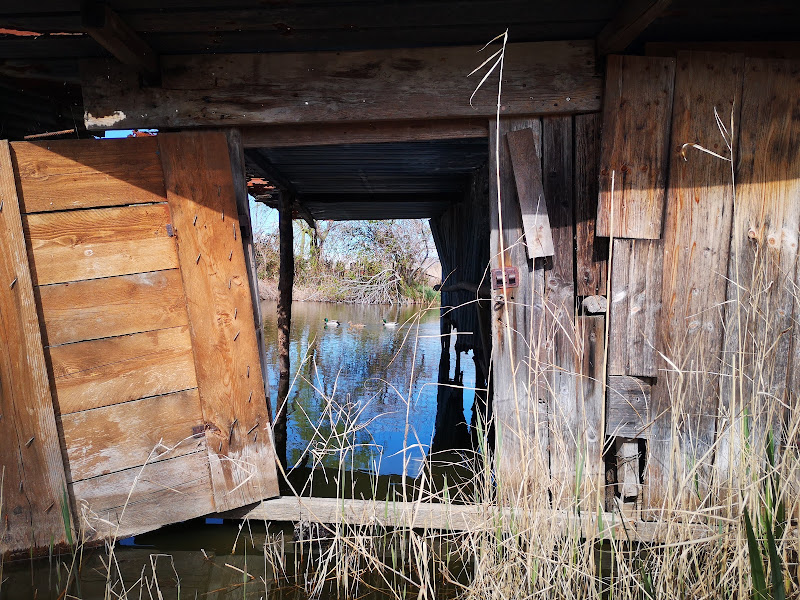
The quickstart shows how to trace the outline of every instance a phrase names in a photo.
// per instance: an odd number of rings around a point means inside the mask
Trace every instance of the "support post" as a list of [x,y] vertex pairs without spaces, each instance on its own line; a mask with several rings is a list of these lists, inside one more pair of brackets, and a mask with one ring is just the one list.
[[287,463],[286,448],[286,400],[288,395],[290,382],[290,337],[291,311],[294,270],[292,208],[294,197],[289,193],[284,191],[280,193],[279,206],[279,229],[280,259],[278,288],[279,292],[277,311],[278,344],[279,352],[279,378],[277,406],[274,425],[276,451],[284,467]]

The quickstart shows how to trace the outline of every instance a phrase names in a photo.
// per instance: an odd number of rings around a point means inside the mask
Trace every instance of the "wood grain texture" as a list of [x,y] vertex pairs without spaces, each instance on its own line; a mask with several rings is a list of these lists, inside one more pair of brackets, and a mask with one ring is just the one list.
[[77,503],[83,507],[81,518],[88,528],[90,539],[118,539],[154,530],[165,525],[208,514],[214,511],[214,503],[210,488],[210,476],[207,451],[200,451],[187,455],[88,479],[75,483],[71,487]]
[[0,141],[0,195],[3,205],[0,215],[0,349],[0,470],[3,474],[3,522],[0,528],[0,560],[8,553],[65,543],[65,525],[61,510],[66,487],[65,476],[39,327],[32,283],[8,142]]
[[[204,429],[199,394],[196,388],[188,390],[80,412],[62,416],[60,420],[69,463],[71,481],[73,482],[194,452],[201,448],[205,449]],[[196,437],[194,428],[199,428],[201,433]]]
[[[528,261],[524,247],[522,226],[508,147],[502,142],[508,131],[531,128],[537,142],[537,150],[541,152],[541,122],[537,119],[511,119],[500,121],[499,130],[490,122],[489,150],[490,162],[489,166],[490,246],[490,263],[492,268],[515,266],[519,268],[519,288],[492,290],[492,336],[494,391],[493,406],[501,474],[510,486],[529,483],[536,487],[530,492],[548,498],[550,485],[548,416],[549,402],[546,379],[544,347],[545,333],[544,310],[544,265],[542,260]],[[496,172],[500,173],[499,188]]]
[[506,138],[509,149],[515,180],[528,258],[533,259],[554,255],[554,249],[542,179],[542,157],[536,152],[534,134],[531,128],[507,132]]
[[625,0],[612,20],[608,23],[598,35],[597,40],[597,47],[599,55],[604,55],[623,52],[654,20],[660,16],[667,7],[671,4],[672,0]]
[[613,437],[636,438],[646,439],[650,437],[651,393],[651,383],[647,380],[626,376],[609,376],[608,381],[606,425],[605,426],[606,435]]
[[177,268],[178,262],[175,238],[168,235],[166,225],[171,223],[169,206],[165,203],[151,205],[119,207],[27,215],[24,220],[25,232],[33,258],[32,266],[35,283],[41,285]]
[[[715,441],[724,325],[723,321],[733,208],[733,183],[730,163],[683,144],[698,144],[722,156],[731,157],[715,119],[715,109],[726,124],[739,123],[744,56],[707,53],[678,53],[672,121],[670,170],[665,213],[660,350],[681,372],[665,366],[652,390],[652,414],[657,416],[652,427],[647,464],[648,503],[653,507],[661,506],[671,479],[683,480],[689,471],[696,470],[695,493],[705,494],[713,472],[714,455],[711,450]],[[685,460],[676,466],[677,473],[671,473],[669,467],[672,450],[677,443]]]
[[542,152],[545,195],[548,199],[554,254],[552,258],[545,261],[545,298],[546,360],[548,372],[550,413],[550,462],[554,507],[571,502],[575,490],[576,458],[579,447],[578,416],[580,345],[576,322],[574,252],[573,137],[572,121],[571,117],[547,117],[542,120]]
[[163,202],[165,194],[161,165],[157,155],[157,142],[154,137],[105,140],[87,144],[85,140],[55,140],[43,142],[15,142],[11,144],[12,154],[17,171],[21,202],[25,213],[133,204]]
[[609,358],[608,375],[627,375],[641,377],[658,377],[659,361],[657,351],[659,347],[660,317],[662,299],[661,284],[662,276],[663,244],[661,240],[638,240],[614,239],[611,275],[612,280],[611,293],[609,340]]
[[798,366],[789,362],[791,341],[797,328],[796,300],[797,284],[792,278],[796,271],[800,217],[800,157],[796,149],[800,133],[800,61],[746,59],[745,64],[736,186],[736,205],[734,210],[725,319],[724,362],[721,390],[720,429],[721,433],[718,467],[722,474],[734,471],[745,435],[742,415],[747,411],[751,418],[749,443],[756,449],[762,449],[768,427],[777,431],[782,411],[775,403],[787,403],[787,375]]
[[576,295],[581,296],[606,295],[606,290],[608,263],[608,239],[595,237],[597,210],[601,123],[600,112],[574,116],[574,147],[575,155],[574,166],[575,226],[576,248]]
[[[668,161],[668,151],[675,65],[675,59],[629,56],[608,56],[604,101],[599,200],[596,232],[598,236],[646,239],[661,238],[662,222]],[[615,190],[611,199],[611,173],[615,174]]]
[[178,269],[161,271],[43,286],[38,291],[44,320],[42,324],[44,343],[49,346],[175,327],[188,324],[188,320],[181,276]]
[[191,340],[187,325],[174,328],[64,345],[47,349],[51,365],[57,411],[62,415],[120,403],[145,397],[173,392],[197,387]]
[[237,204],[226,136],[220,132],[159,135],[159,142],[168,198],[179,240],[178,247],[191,327],[193,349],[204,419],[207,425],[208,449],[216,509],[226,510],[278,494],[274,452],[270,438],[270,421],[262,373],[247,269],[240,236]]
[[[162,57],[162,88],[140,88],[133,70],[105,61],[86,61],[82,66],[83,95],[88,129],[105,128],[109,116],[115,119],[114,127],[181,127],[295,123],[492,117],[496,111],[496,98],[492,86],[485,86],[470,103],[470,97],[479,79],[465,77],[490,54],[475,55],[476,47],[442,47],[341,52],[233,54]],[[600,109],[601,79],[595,69],[594,46],[592,41],[509,44],[506,51],[503,92],[503,115],[593,112]]]

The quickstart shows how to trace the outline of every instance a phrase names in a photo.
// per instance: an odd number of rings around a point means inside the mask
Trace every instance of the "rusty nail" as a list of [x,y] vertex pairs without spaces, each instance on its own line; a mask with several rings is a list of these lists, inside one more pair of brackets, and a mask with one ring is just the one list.
[[33,436],[26,442],[25,446],[27,447],[31,447],[30,446],[33,442],[35,440],[35,436]]
[[250,374],[250,367],[248,364],[247,369],[247,378],[249,378]]
[[235,308],[234,313],[234,321],[237,317],[238,311],[238,308]]
[[201,257],[201,253],[199,253],[197,258],[196,259],[196,264],[198,264]]
[[237,230],[236,223],[234,223],[233,226],[234,240],[238,239],[237,238]]
[[229,282],[228,289],[231,289],[232,283],[232,279],[233,278],[229,279]]
[[236,341],[239,336],[240,332],[240,331],[234,336],[233,341]]
[[250,403],[252,398],[253,393],[251,389],[248,399],[248,403]]
[[254,434],[254,438],[253,442],[255,443],[257,440],[258,435],[258,431],[257,430]]
[[2,212],[4,204],[4,203],[5,202],[0,200],[0,212]]
[[222,211],[222,221],[224,222],[225,217],[224,208]]
[[196,215],[195,214],[193,221],[193,226],[196,226],[196,224],[198,216]]
[[233,252],[232,249],[229,255],[229,261],[233,260],[232,259],[232,256]]
[[259,423],[257,421],[256,424],[248,431],[246,435],[248,435],[252,432],[258,427]]
[[13,289],[15,285],[17,282],[17,278],[15,277],[12,281],[10,285],[10,289]]
[[49,512],[53,507],[55,503],[56,502],[51,502],[51,504],[45,509],[45,513],[49,513]]
[[221,453],[222,446],[222,442],[220,442],[218,450],[218,453]]

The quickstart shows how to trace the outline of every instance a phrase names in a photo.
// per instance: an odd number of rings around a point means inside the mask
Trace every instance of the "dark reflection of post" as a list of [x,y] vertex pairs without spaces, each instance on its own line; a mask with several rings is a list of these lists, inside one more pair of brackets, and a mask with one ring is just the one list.
[[292,205],[293,198],[286,192],[281,192],[279,202],[279,233],[280,255],[277,318],[279,361],[279,377],[276,415],[273,427],[277,456],[285,469],[287,464],[287,399],[290,381],[290,334],[292,295],[294,272]]
[[463,374],[460,370],[460,361],[457,353],[454,378],[450,379],[450,333],[453,327],[445,317],[442,324],[442,348],[440,360],[438,377],[437,408],[431,451],[434,455],[440,451],[467,449],[471,447],[470,433],[465,420],[463,408]]

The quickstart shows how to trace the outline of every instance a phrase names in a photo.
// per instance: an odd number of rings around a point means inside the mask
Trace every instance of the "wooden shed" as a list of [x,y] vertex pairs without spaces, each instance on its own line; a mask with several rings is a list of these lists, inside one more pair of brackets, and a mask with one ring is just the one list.
[[[651,516],[672,497],[692,505],[733,477],[743,438],[757,446],[771,430],[794,453],[800,379],[800,278],[797,256],[800,227],[800,6],[788,1],[578,0],[539,3],[499,0],[305,2],[111,0],[107,3],[33,0],[0,9],[0,88],[0,223],[0,549],[4,555],[68,542],[76,529],[89,539],[118,538],[197,516],[243,507],[278,494],[263,343],[257,291],[246,183],[253,176],[275,183],[284,219],[430,218],[443,266],[447,327],[463,332],[456,350],[473,349],[481,378],[489,385],[500,471],[556,508],[579,486],[587,498],[619,503],[634,520]],[[158,129],[158,136],[116,140],[92,139],[105,129]]]

